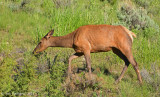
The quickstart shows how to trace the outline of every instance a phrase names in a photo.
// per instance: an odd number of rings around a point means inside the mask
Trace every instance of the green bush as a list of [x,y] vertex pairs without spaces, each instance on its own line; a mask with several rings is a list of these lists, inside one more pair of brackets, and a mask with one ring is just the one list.
[[50,79],[48,83],[45,88],[45,92],[46,91],[48,96],[53,96],[57,97],[56,96],[60,97],[64,96],[64,92],[65,93],[62,89],[61,86],[65,78],[65,74],[67,67],[66,69],[67,65],[66,66],[65,61],[60,60],[63,59],[61,56],[57,55],[56,57],[55,55],[54,61],[49,62],[49,67],[50,67],[49,69]]
[[11,94],[16,91],[18,90],[18,86],[16,82],[14,80],[14,75],[18,74],[15,72],[16,65],[16,61],[10,57],[6,58],[2,61],[4,62],[1,62],[0,67],[0,93],[3,95],[7,95]]
[[157,31],[155,32],[159,32],[159,26],[152,20],[154,19],[152,19],[148,16],[146,10],[144,9],[139,8],[141,9],[134,9],[128,6],[124,6],[126,5],[122,6],[119,12],[118,13],[118,17],[120,21],[126,23],[130,29],[141,29],[145,30],[143,29],[151,27],[153,28]]
[[[160,42],[159,27],[157,23],[159,23],[159,4],[160,4],[159,0],[155,0],[147,2],[143,0],[122,0],[127,5],[120,6],[121,0],[2,0],[0,3],[0,93],[4,96],[69,96],[122,96],[159,96],[159,76],[160,58],[159,54]],[[120,58],[111,52],[109,53],[91,53],[93,75],[97,76],[97,80],[92,84],[87,83],[87,73],[77,74],[77,68],[82,68],[85,63],[83,57],[76,59],[72,62],[73,69],[76,68],[73,75],[78,79],[71,81],[75,83],[68,83],[65,87],[66,80],[67,61],[69,56],[73,54],[74,50],[63,48],[65,49],[57,48],[49,48],[44,52],[36,56],[32,55],[32,51],[43,36],[50,30],[54,28],[55,31],[54,36],[58,36],[65,35],[75,30],[80,26],[89,24],[120,24],[130,28],[133,32],[137,34],[137,39],[134,40],[133,45],[133,53],[136,60],[142,73],[144,85],[139,87],[135,72],[132,66],[130,66],[121,82],[115,86],[114,82],[120,74],[123,67],[124,63]],[[150,77],[153,81],[150,84]],[[143,3],[140,5],[135,2]],[[133,4],[136,6],[127,6]],[[72,90],[69,92],[66,90],[68,89]]]
[[30,82],[35,78],[36,78],[37,75],[36,72],[37,65],[35,65],[36,63],[36,59],[33,55],[32,57],[29,53],[26,53],[24,56],[24,63],[19,65],[21,65],[21,68],[17,68],[18,70],[17,69],[18,74],[17,74],[15,79],[17,84],[19,88],[19,89],[18,91],[22,93],[25,93],[30,91],[28,90]]
[[128,27],[130,30],[135,29],[137,29],[143,31],[139,33],[143,33],[143,37],[150,38],[155,36],[158,35],[159,31],[159,26],[152,18],[147,15],[147,11],[144,9],[138,8],[140,9],[134,9],[126,5],[124,7],[123,5],[117,15],[118,19],[121,21],[118,23]]
[[150,0],[134,0],[137,4],[145,8],[149,7],[149,6],[152,1]]

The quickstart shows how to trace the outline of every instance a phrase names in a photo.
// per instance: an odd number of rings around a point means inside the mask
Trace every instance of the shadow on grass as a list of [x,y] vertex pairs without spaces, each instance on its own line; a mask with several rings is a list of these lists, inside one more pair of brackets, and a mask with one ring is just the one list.
[[[119,75],[114,73],[112,73],[107,69],[105,69],[103,73],[103,74],[107,76],[112,75],[115,80],[118,79]],[[73,68],[72,70],[74,75],[76,72],[78,74],[82,72],[84,72],[88,73],[88,69],[86,68]],[[98,69],[91,68],[92,72],[93,73],[102,72],[102,70],[96,70]]]

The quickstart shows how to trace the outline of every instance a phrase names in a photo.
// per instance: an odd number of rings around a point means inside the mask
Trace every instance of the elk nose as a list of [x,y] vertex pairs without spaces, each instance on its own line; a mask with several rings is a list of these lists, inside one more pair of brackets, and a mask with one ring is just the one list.
[[34,50],[32,53],[33,54],[35,54]]
[[36,54],[36,53],[35,49],[32,53],[32,54]]

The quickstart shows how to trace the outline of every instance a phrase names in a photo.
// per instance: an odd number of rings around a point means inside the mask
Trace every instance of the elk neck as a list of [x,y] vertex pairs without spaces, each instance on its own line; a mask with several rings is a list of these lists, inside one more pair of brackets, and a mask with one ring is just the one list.
[[73,46],[73,41],[74,33],[70,33],[70,34],[64,36],[52,37],[51,38],[51,47],[65,47],[72,48]]

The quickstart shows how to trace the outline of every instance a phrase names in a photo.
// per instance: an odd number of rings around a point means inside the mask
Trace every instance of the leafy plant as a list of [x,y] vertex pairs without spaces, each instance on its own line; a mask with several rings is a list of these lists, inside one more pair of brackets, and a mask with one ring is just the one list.
[[60,61],[60,62],[57,61],[57,57],[58,58],[61,56],[56,56],[53,62],[50,62],[50,60],[48,66],[49,64],[49,70],[50,78],[49,82],[46,86],[45,91],[47,91],[48,94],[46,95],[51,96],[64,96],[64,91],[61,90],[61,83],[63,83],[65,77],[64,77],[66,69],[66,64],[65,66],[64,62]]

